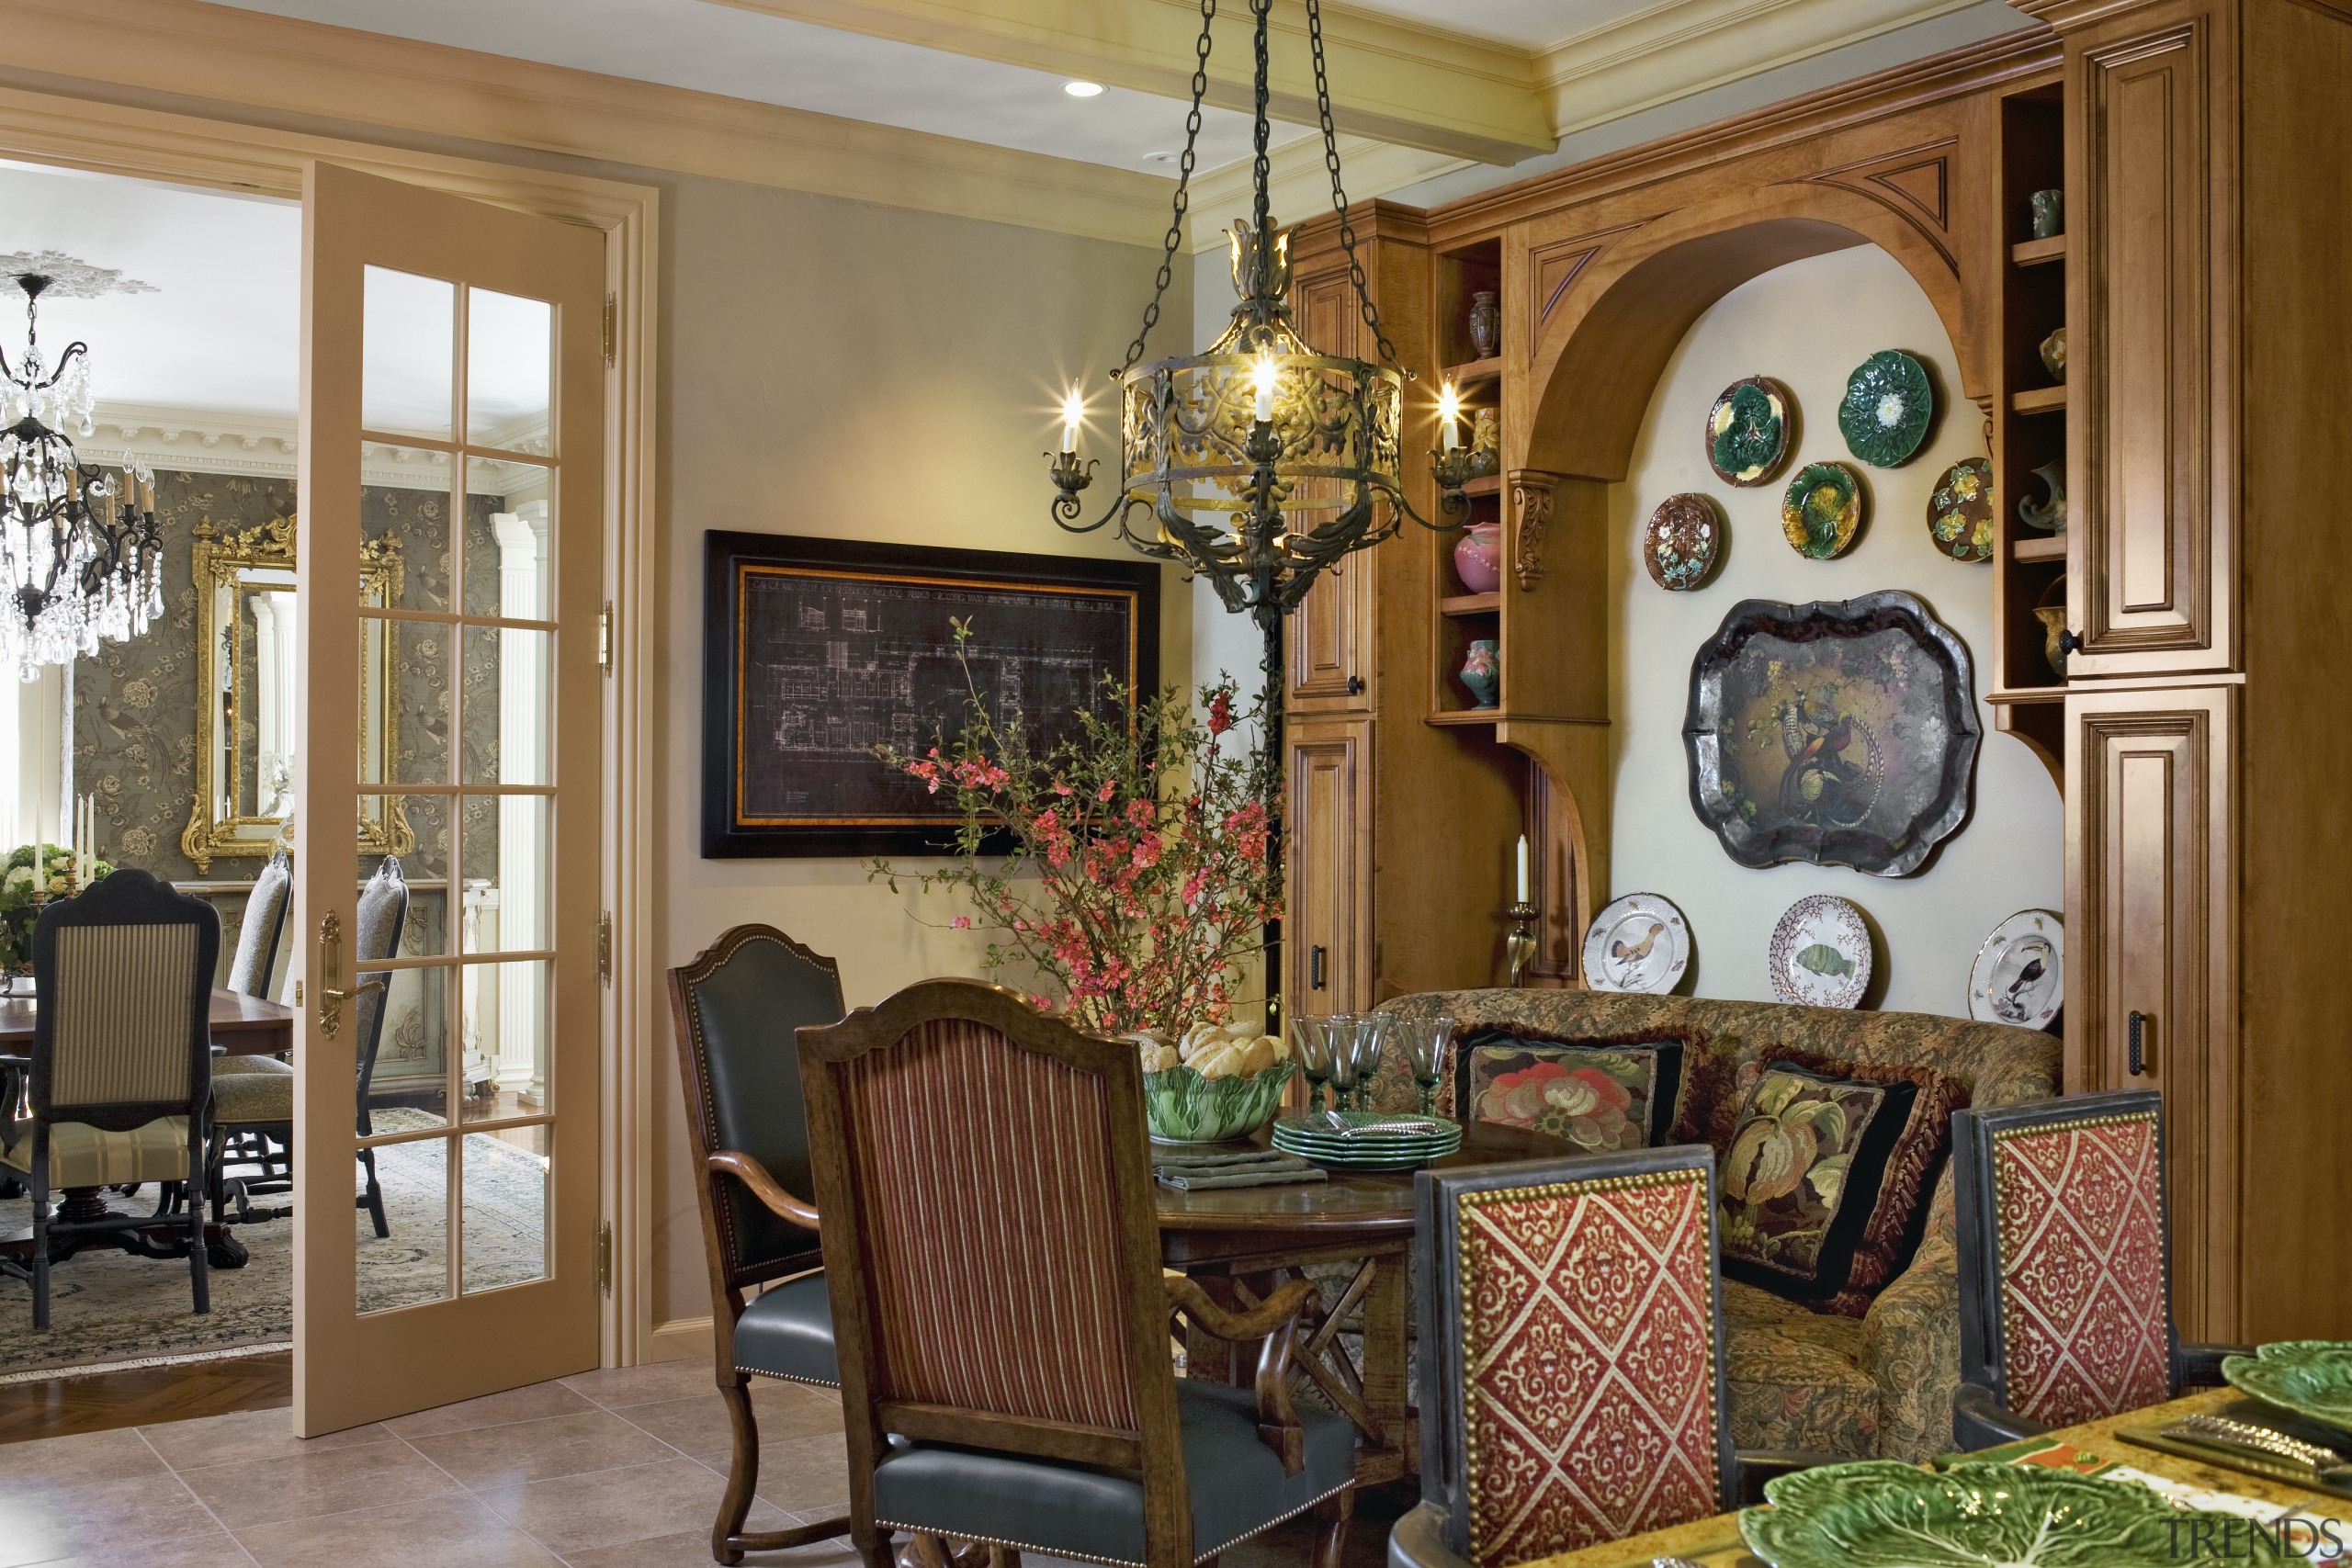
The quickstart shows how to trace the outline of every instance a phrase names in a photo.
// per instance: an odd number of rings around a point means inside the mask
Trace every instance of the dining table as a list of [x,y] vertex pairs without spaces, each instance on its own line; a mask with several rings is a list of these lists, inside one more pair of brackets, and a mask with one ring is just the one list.
[[[293,1048],[296,1009],[215,986],[210,996],[209,1023],[213,1043],[231,1055],[280,1055]],[[36,998],[29,993],[0,996],[0,1054],[22,1055],[32,1043],[37,1018]]]
[[[2121,1466],[2175,1485],[2266,1505],[2282,1513],[2292,1509],[2312,1521],[2336,1521],[2336,1534],[2352,1540],[2352,1500],[2264,1474],[2141,1445],[2123,1434],[2163,1428],[2191,1414],[2245,1416],[2252,1403],[2233,1388],[2200,1390],[2166,1403],[2060,1428],[2035,1441],[2035,1446],[2064,1444],[2076,1469],[2100,1463]],[[1682,1525],[1522,1563],[1518,1568],[1649,1568],[1659,1562],[1695,1564],[1699,1568],[1769,1568],[1763,1560],[1747,1551],[1739,1529],[1740,1512],[1733,1511]],[[2135,1480],[2117,1479],[2116,1484],[2143,1484]],[[2213,1561],[2218,1554],[2209,1550],[2201,1555]]]
[[[1221,1305],[1246,1307],[1312,1268],[1329,1282],[1312,1326],[1294,1347],[1295,1366],[1358,1430],[1357,1480],[1366,1486],[1418,1473],[1419,1447],[1407,1371],[1411,1336],[1409,1285],[1415,1222],[1414,1171],[1381,1172],[1331,1168],[1319,1182],[1180,1190],[1160,1184],[1156,1190],[1163,1266],[1192,1277]],[[1430,1163],[1435,1168],[1555,1158],[1573,1151],[1556,1138],[1532,1131],[1476,1122],[1465,1124],[1458,1150]],[[1187,1325],[1186,1376],[1246,1384],[1254,1373],[1229,1345]],[[1271,1147],[1270,1128],[1225,1148]]]

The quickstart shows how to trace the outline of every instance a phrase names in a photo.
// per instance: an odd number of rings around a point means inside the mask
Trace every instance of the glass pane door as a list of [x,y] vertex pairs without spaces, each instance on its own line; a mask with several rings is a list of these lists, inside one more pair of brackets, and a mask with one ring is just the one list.
[[307,671],[297,850],[307,995],[300,1043],[297,1429],[311,1434],[577,1371],[596,1363],[594,1275],[599,757],[595,634],[602,498],[601,235],[322,164],[306,193],[307,296],[300,634]]

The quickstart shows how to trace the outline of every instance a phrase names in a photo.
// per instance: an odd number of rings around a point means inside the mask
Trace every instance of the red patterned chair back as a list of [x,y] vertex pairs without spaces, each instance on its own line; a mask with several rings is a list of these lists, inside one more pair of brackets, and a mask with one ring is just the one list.
[[2159,1403],[2172,1396],[2177,1337],[2169,1310],[2168,1229],[2159,1094],[2135,1091],[2056,1099],[1954,1116],[1963,1379],[1994,1389],[2007,1410],[2047,1426],[2065,1426]]
[[1417,1314],[1421,1328],[1420,1396],[1424,1500],[1443,1513],[1446,1547],[1478,1568],[1498,1568],[1713,1515],[1733,1496],[1733,1458],[1725,1418],[1713,1150],[1704,1145],[1680,1145],[1521,1164],[1423,1171],[1417,1176]]
[[1182,1472],[1138,1057],[1131,1045],[1090,1037],[1034,1011],[1011,992],[974,981],[925,981],[828,1028],[803,1028],[798,1035],[815,1182],[847,1410],[868,1410],[872,1423],[851,1422],[853,1487],[865,1483],[884,1433],[1136,1468]]

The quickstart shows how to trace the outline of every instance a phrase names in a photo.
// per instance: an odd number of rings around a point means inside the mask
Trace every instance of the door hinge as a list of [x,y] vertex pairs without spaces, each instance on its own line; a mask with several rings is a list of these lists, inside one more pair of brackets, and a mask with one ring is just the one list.
[[612,1228],[609,1221],[599,1221],[596,1243],[596,1283],[600,1293],[607,1295],[611,1294],[612,1276]]
[[599,914],[597,938],[597,972],[600,983],[610,984],[612,973],[612,917],[608,911]]
[[613,652],[614,609],[610,601],[606,601],[600,611],[597,636],[597,662],[601,673],[609,677],[613,671]]
[[616,363],[617,302],[616,296],[608,295],[603,303],[601,323],[601,344],[604,360],[609,366]]

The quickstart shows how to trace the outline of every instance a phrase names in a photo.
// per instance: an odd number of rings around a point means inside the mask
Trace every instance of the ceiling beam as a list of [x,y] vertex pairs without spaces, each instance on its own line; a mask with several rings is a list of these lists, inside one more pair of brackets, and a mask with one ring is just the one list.
[[[1557,140],[1537,85],[1535,55],[1526,51],[1340,5],[1323,6],[1323,28],[1335,123],[1340,130],[1405,148],[1505,165],[1554,149]],[[739,8],[1173,97],[1189,97],[1200,24],[1199,0],[721,0]],[[1315,96],[1303,0],[1275,0],[1271,27],[1270,106],[1274,118],[1295,124],[1315,124]],[[1251,20],[1242,0],[1225,0],[1218,9],[1206,97],[1216,106],[1249,111],[1252,97]]]

